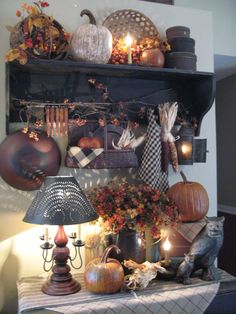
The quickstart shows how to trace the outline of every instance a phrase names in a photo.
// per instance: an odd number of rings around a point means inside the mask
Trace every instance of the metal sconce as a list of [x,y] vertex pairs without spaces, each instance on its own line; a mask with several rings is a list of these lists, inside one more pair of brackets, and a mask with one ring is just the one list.
[[194,130],[191,125],[187,124],[183,124],[178,133],[176,144],[177,151],[178,155],[178,161],[180,165],[193,165],[193,163],[198,162],[206,162],[206,156],[207,150],[206,148],[207,144],[207,140],[205,139],[195,139],[194,136]]

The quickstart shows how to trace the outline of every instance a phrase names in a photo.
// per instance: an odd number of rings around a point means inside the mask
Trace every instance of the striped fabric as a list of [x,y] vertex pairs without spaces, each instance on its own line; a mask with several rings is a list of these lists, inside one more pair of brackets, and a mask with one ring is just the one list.
[[[220,282],[205,282],[197,277],[193,277],[193,284],[189,286],[178,284],[173,281],[153,280],[145,290],[129,293],[123,292],[110,295],[105,295],[93,294],[85,290],[83,280],[83,274],[75,274],[74,277],[82,284],[82,290],[75,294],[64,296],[50,296],[42,293],[41,290],[42,283],[45,281],[45,277],[34,277],[22,278],[18,283],[19,313],[23,314],[24,310],[31,309],[49,309],[60,313],[69,314],[146,314],[165,314],[169,313],[174,314],[192,313],[199,314],[204,312],[215,296],[219,287]],[[234,277],[219,269],[221,276],[221,281],[228,280],[236,280]]]

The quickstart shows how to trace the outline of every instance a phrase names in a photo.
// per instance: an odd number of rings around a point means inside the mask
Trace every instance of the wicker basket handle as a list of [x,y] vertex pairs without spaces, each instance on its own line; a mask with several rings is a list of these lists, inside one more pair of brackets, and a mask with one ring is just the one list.
[[107,128],[107,124],[105,121],[104,130],[104,150],[107,151],[108,149],[108,141]]

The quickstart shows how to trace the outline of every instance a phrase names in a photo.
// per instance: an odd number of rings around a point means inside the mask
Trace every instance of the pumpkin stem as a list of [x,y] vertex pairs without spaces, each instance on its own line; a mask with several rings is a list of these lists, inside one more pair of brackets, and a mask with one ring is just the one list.
[[180,170],[180,174],[185,184],[186,183],[188,182],[186,175],[181,171]]
[[87,15],[89,18],[89,23],[95,25],[96,25],[96,20],[94,16],[91,11],[90,11],[86,9],[85,9],[81,11],[80,15],[81,17],[85,15]]
[[115,249],[117,254],[119,254],[121,252],[119,248],[117,248],[119,247],[115,245],[112,245],[108,246],[105,250],[101,259],[101,263],[107,263],[107,259],[109,254],[110,254],[111,250]]

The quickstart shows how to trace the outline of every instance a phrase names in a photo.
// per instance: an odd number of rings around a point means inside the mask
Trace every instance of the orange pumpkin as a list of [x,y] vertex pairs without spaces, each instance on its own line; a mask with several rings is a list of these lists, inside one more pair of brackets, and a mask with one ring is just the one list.
[[209,207],[209,202],[208,195],[204,187],[200,183],[187,181],[187,179],[183,172],[180,172],[184,182],[179,182],[173,185],[167,192],[167,194],[170,200],[174,201],[178,208],[180,213],[179,217],[181,221],[186,222],[192,222],[197,221],[205,217],[208,211]]
[[124,278],[124,272],[122,267],[119,261],[115,259],[107,258],[111,250],[115,249],[116,253],[120,253],[120,249],[115,245],[110,245],[112,246],[107,247],[103,254],[102,258],[97,258],[88,263],[85,269],[84,276],[84,280],[86,289],[91,292],[96,293],[105,293],[107,294],[119,292],[123,284]]
[[100,138],[94,137],[83,137],[79,140],[78,145],[79,147],[84,148],[91,148],[95,149],[98,148],[102,148],[103,146],[102,140]]

